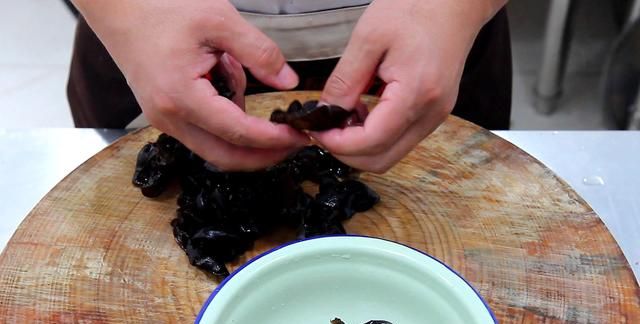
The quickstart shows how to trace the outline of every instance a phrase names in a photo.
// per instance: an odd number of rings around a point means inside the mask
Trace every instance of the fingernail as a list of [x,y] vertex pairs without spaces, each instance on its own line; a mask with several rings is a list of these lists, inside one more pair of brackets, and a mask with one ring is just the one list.
[[227,67],[231,67],[231,63],[230,61],[227,53],[223,53],[225,54],[221,55],[220,60],[226,68]]
[[307,134],[309,134],[311,142],[314,143],[314,144],[319,142],[319,137],[321,137],[321,132],[311,131]]
[[299,81],[298,77],[294,70],[287,64],[285,62],[285,64],[277,76],[277,81],[285,88],[289,89],[293,88],[297,86]]
[[296,145],[296,147],[303,147],[309,145],[311,142],[311,138],[306,133],[302,133],[298,138]]

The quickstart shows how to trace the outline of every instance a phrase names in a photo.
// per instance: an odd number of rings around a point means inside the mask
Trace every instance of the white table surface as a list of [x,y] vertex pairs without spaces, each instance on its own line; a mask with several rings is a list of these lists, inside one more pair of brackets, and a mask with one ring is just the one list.
[[[518,146],[541,161],[567,182],[586,200],[602,219],[617,241],[630,264],[638,281],[640,277],[640,132],[590,131],[501,131],[495,133]],[[59,129],[0,130],[0,218],[0,249],[4,248],[14,231],[27,214],[48,191],[64,177],[83,162],[125,133],[121,130]]]

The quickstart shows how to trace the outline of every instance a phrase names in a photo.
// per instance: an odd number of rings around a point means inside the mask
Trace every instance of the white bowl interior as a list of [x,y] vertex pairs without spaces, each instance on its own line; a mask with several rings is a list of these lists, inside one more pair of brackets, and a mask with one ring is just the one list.
[[216,292],[201,317],[201,323],[268,324],[311,323],[326,324],[335,317],[339,317],[347,324],[361,324],[373,319],[387,320],[395,324],[454,323],[494,323],[491,313],[477,294],[466,282],[444,265],[428,256],[405,246],[384,240],[364,237],[343,236],[319,238],[300,242],[280,248],[255,260],[234,275]]

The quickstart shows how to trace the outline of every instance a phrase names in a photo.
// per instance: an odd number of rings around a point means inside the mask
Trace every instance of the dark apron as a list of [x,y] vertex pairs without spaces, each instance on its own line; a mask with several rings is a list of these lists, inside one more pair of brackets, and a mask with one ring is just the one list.
[[[104,47],[82,17],[79,17],[76,34],[67,92],[72,114],[76,127],[100,128],[123,128],[140,114],[141,110],[124,77]],[[458,97],[453,114],[475,123],[488,129],[508,129],[510,121],[512,77],[511,46],[506,9],[502,9],[480,32],[467,59],[463,74]],[[321,90],[326,80],[336,64],[337,58],[319,61],[293,62],[289,63],[299,75],[301,82],[296,90]],[[248,73],[247,95],[275,90],[261,84]],[[380,84],[372,86],[370,93],[374,94],[379,90]]]

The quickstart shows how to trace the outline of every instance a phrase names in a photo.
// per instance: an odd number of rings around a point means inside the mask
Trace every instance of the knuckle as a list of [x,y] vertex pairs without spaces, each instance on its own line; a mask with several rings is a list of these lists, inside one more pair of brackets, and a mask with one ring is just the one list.
[[160,114],[170,117],[178,117],[184,113],[175,105],[160,105],[155,108],[158,112]]
[[222,136],[227,142],[238,145],[246,145],[249,143],[249,139],[246,132],[243,127],[239,126],[240,125],[235,125],[235,126],[226,131]]
[[184,117],[185,111],[178,106],[175,101],[168,96],[164,95],[155,95],[150,98],[148,106],[152,111],[156,112],[161,115],[171,117]]
[[440,101],[443,95],[444,91],[442,87],[438,85],[434,82],[432,82],[427,85],[427,86],[423,88],[421,92],[424,100],[427,103],[431,103],[435,102]]
[[274,132],[266,132],[263,135],[260,139],[260,143],[261,143],[268,146],[274,145],[277,143],[282,142],[283,139]]
[[424,114],[427,114],[433,118],[440,120],[445,118],[450,112],[452,110],[455,103],[455,96],[451,97],[447,97],[443,88],[438,85],[432,84],[418,89],[421,94],[414,103],[415,109],[408,110],[406,117],[409,122],[414,122],[417,120],[421,119]]
[[[421,111],[428,115],[430,119],[441,122],[446,119],[453,109],[456,101],[456,96],[447,97],[443,97],[441,89],[429,89],[425,99],[422,103],[420,111]],[[418,118],[423,118],[421,114]]]
[[257,48],[257,64],[263,67],[268,66],[274,65],[274,63],[279,63],[280,59],[280,52],[276,44],[269,40],[264,40]]
[[325,91],[337,96],[340,96],[349,94],[349,90],[352,88],[352,84],[348,80],[348,79],[344,77],[339,73],[335,73],[330,76],[325,86]]
[[158,114],[151,112],[144,112],[144,117],[148,120],[149,124],[156,128],[157,129],[166,133],[169,133],[163,119]]
[[437,122],[442,122],[447,119],[447,118],[453,109],[453,104],[445,106],[443,106],[436,108],[434,114],[434,120],[439,121]]
[[369,26],[365,29],[362,25],[358,25],[353,31],[352,38],[357,41],[357,43],[365,46],[369,46],[372,44],[376,44],[380,42],[380,38],[384,35],[384,30],[381,30],[375,26]]
[[405,119],[403,120],[405,129],[408,129],[424,116],[426,112],[423,106],[416,105],[409,108],[403,117]]

